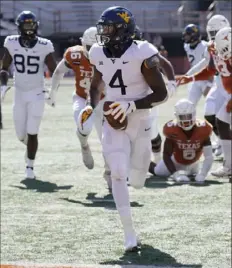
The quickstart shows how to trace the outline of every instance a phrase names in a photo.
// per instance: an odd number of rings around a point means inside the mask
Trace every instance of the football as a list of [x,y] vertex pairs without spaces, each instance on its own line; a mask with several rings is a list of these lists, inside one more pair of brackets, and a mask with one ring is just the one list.
[[115,116],[111,115],[112,109],[110,106],[113,102],[111,101],[107,101],[104,103],[103,110],[104,116],[108,122],[111,127],[117,130],[125,130],[128,124],[128,121],[127,116],[125,119],[121,124],[120,121],[122,117],[122,114],[118,119],[114,119],[114,117]]

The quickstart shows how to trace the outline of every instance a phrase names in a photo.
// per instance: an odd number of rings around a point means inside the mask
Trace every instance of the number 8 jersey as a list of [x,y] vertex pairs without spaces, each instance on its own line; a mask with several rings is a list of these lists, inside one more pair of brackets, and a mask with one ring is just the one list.
[[151,44],[146,41],[139,41],[135,40],[131,45],[124,53],[120,58],[113,58],[107,55],[106,49],[102,46],[95,44],[90,48],[89,54],[90,62],[95,66],[98,71],[102,73],[102,78],[105,84],[106,96],[107,100],[112,101],[118,101],[125,100],[127,101],[140,99],[146,96],[152,92],[145,80],[141,71],[141,67],[144,60],[158,53],[158,50]]
[[7,36],[4,43],[4,47],[8,50],[13,60],[14,70],[14,85],[17,90],[27,91],[44,88],[44,63],[46,56],[54,51],[54,47],[50,40],[44,38],[38,37],[36,44],[31,48],[24,47],[20,45],[19,39],[20,35],[10,35],[12,36]]

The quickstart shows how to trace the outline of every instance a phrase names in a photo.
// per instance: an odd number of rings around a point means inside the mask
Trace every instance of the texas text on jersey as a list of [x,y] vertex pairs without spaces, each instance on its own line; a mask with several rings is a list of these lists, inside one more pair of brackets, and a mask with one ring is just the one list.
[[76,94],[81,97],[86,99],[90,86],[93,75],[94,70],[93,66],[89,61],[84,54],[84,51],[82,46],[76,45],[77,46],[69,47],[64,54],[64,58],[69,67],[71,67],[75,74],[76,86]]
[[28,91],[33,89],[44,88],[44,65],[45,59],[47,55],[54,52],[54,47],[50,40],[44,38],[38,37],[34,42],[33,46],[27,47],[21,45],[21,41],[20,35],[7,36],[4,43],[4,47],[8,50],[13,60],[14,68],[14,79],[15,87],[20,90],[24,91]]
[[185,133],[181,127],[177,125],[177,123],[174,119],[165,124],[163,131],[164,135],[173,142],[173,154],[176,161],[177,162],[184,165],[189,165],[194,163],[199,160],[202,154],[202,150],[204,146],[204,142],[208,140],[212,132],[212,127],[207,121],[203,120],[196,120],[196,123],[192,130],[191,129],[192,133],[191,137],[187,137]]

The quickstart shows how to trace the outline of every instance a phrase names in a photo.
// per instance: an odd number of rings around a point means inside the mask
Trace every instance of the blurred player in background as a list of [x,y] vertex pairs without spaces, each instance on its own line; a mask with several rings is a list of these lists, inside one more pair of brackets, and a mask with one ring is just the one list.
[[9,75],[8,71],[12,62],[15,68],[14,75],[14,82],[15,92],[13,110],[13,116],[16,133],[19,140],[27,146],[26,155],[26,178],[30,179],[34,179],[35,175],[33,170],[35,158],[38,147],[38,136],[39,128],[44,111],[45,97],[44,72],[44,64],[46,64],[51,73],[56,69],[56,63],[53,54],[54,50],[53,45],[50,40],[43,38],[37,36],[37,32],[39,23],[34,14],[29,11],[24,11],[16,18],[16,24],[18,27],[19,35],[7,36],[4,43],[4,55],[2,61],[0,76],[1,84],[1,99],[3,100],[6,92],[8,88],[7,84]]
[[224,161],[223,165],[218,169],[211,174],[218,177],[227,177],[231,178],[231,166],[232,164],[231,159],[232,137],[231,125],[232,125],[231,117],[232,109],[232,100],[231,96],[232,92],[232,65],[231,42],[231,27],[225,27],[220,30],[216,34],[214,43],[210,47],[211,58],[208,66],[198,73],[193,76],[185,76],[180,80],[180,84],[185,84],[193,80],[203,80],[211,75],[214,75],[217,71],[220,74],[224,88],[225,92],[224,93],[225,98],[216,116],[216,123],[218,127],[219,134],[224,155]]
[[[78,118],[83,115],[80,115],[81,110],[86,106],[86,101],[89,95],[89,91],[94,69],[92,64],[90,64],[89,59],[89,50],[94,43],[96,43],[96,37],[97,31],[96,27],[89,27],[83,34],[81,41],[82,45],[76,45],[68,48],[65,53],[63,58],[58,65],[52,77],[52,86],[49,95],[51,100],[51,104],[54,105],[55,103],[56,92],[57,92],[60,82],[66,72],[68,72],[71,68],[75,74],[76,85],[76,89],[73,95],[73,105],[74,117],[77,127],[76,133],[78,138],[80,142],[83,162],[88,169],[92,169],[94,166],[94,160],[88,143],[88,139],[91,129],[87,126],[83,127],[79,122]],[[103,114],[102,113],[102,108],[101,103],[96,110],[95,123],[96,130],[100,140],[101,140]],[[103,92],[104,87],[103,83],[100,85]],[[105,96],[102,94],[102,98]]]
[[[218,131],[218,127],[216,123],[216,115],[224,102],[227,95],[221,80],[221,76],[218,72],[215,75],[215,82],[213,86],[207,95],[205,103],[204,114],[205,114],[205,118],[213,127],[213,132],[217,138],[213,146],[215,156],[220,156],[222,153],[222,149]],[[225,17],[221,15],[214,15],[208,21],[206,29],[209,41],[207,48],[208,52],[212,54],[213,59],[216,65],[220,66],[221,64],[223,67],[223,64],[218,56],[214,53],[212,53],[214,49],[214,42],[216,34],[219,30],[225,27],[229,27],[230,25],[229,21]],[[200,71],[209,65],[210,58],[207,53],[206,56],[199,62],[191,68],[187,74],[189,75],[193,75]]]
[[[213,161],[212,148],[210,138],[212,131],[211,125],[205,120],[200,120],[196,119],[196,109],[193,103],[186,99],[180,99],[175,106],[175,112],[176,120],[172,120],[166,123],[163,129],[163,133],[166,138],[164,143],[163,158],[159,163],[151,163],[149,169],[150,173],[157,176],[163,176],[167,177],[171,175],[174,180],[178,182],[189,182],[190,180],[188,176],[195,176],[195,181],[199,183],[203,183],[212,165]],[[199,166],[199,160],[202,154],[204,155],[204,159],[201,169]]]
[[[174,95],[176,91],[176,83],[175,78],[174,69],[171,63],[166,59],[167,54],[166,54],[163,46],[160,46],[159,54],[157,56],[159,60],[160,69],[165,76],[165,82],[167,83],[167,87],[169,94],[170,97]],[[161,159],[161,149],[162,141],[160,133],[159,135],[158,124],[158,107],[155,107],[151,109],[152,121],[152,139],[151,141],[152,149],[154,160],[156,163]],[[134,39],[137,40],[145,41],[144,37],[143,39],[143,34],[139,27],[136,24],[135,30],[135,34]]]
[[[198,26],[194,24],[190,24],[185,27],[185,28],[182,34],[182,38],[184,42],[184,48],[186,52],[190,66],[193,67],[194,66],[204,58],[209,58],[210,56],[208,51],[207,50],[208,43],[206,41],[202,40],[201,39],[201,35],[200,30]],[[188,99],[193,103],[194,103],[196,106],[199,101],[202,95],[207,96],[207,95],[213,84],[213,76],[208,79],[209,80],[201,81],[197,81],[190,84],[188,90]],[[187,75],[191,75],[191,68],[187,73]]]
[[89,53],[91,63],[95,66],[94,76],[90,88],[90,105],[85,108],[85,111],[92,109],[93,113],[86,119],[91,121],[94,114],[94,110],[98,104],[101,92],[97,89],[103,80],[106,86],[106,100],[112,102],[109,110],[115,121],[122,115],[121,122],[128,117],[128,124],[126,130],[117,130],[110,126],[106,118],[103,125],[103,136],[102,143],[104,156],[111,170],[112,186],[112,191],[115,203],[120,216],[124,231],[125,247],[127,251],[133,251],[138,249],[139,243],[133,226],[127,182],[128,176],[130,185],[135,188],[143,188],[150,161],[151,151],[151,126],[150,109],[166,101],[168,95],[165,83],[157,65],[159,61],[158,52],[156,48],[151,44],[145,41],[133,41],[135,29],[135,23],[134,18],[130,11],[125,8],[119,7],[112,7],[105,10],[97,23],[98,37],[98,44],[93,45]]

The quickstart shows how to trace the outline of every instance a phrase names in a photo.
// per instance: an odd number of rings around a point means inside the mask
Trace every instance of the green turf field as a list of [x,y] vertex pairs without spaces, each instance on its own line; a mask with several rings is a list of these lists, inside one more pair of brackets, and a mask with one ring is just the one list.
[[[124,254],[123,247],[123,235],[119,220],[112,197],[107,191],[105,182],[102,177],[103,169],[103,163],[100,144],[95,131],[91,134],[90,143],[95,161],[95,168],[91,171],[87,170],[82,164],[79,144],[75,132],[75,126],[72,113],[72,92],[74,82],[66,79],[59,89],[56,109],[46,106],[44,118],[41,127],[39,149],[35,166],[35,171],[38,179],[36,183],[25,185],[20,183],[24,178],[24,156],[25,148],[17,139],[14,131],[12,119],[12,91],[7,94],[3,107],[3,117],[4,129],[1,133],[1,263],[20,263],[77,265],[119,265],[119,267],[129,264],[133,267],[137,265],[152,265],[152,267],[185,267],[230,268],[231,262],[231,186],[226,179],[222,180],[216,180],[209,176],[206,184],[201,186],[176,184],[160,179],[148,178],[146,185],[141,191],[130,188],[130,193],[135,224],[143,244],[142,251],[138,254]],[[159,120],[160,130],[164,123],[172,117],[173,111],[173,105],[177,99],[186,95],[186,88],[180,88],[177,96],[159,108]],[[203,99],[198,106],[198,117],[203,115]],[[218,166],[221,162],[214,162],[214,169]]]

